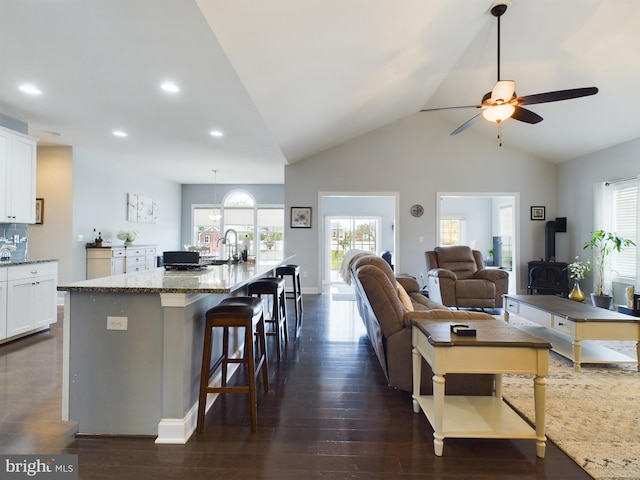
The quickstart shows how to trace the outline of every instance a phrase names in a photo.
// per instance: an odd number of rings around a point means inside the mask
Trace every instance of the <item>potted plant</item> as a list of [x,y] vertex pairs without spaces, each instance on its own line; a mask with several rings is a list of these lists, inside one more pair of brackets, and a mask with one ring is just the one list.
[[566,268],[570,274],[570,278],[574,280],[574,284],[573,288],[569,294],[568,298],[575,301],[581,302],[585,300],[585,296],[580,287],[580,280],[584,279],[586,275],[590,272],[592,266],[590,260],[584,262],[576,255],[574,262],[570,263]]
[[494,261],[493,256],[494,252],[493,248],[487,250],[488,254],[485,264],[487,266],[492,266],[494,265]]
[[610,255],[615,251],[620,252],[626,247],[636,245],[632,240],[624,238],[613,232],[602,230],[598,230],[593,232],[590,240],[584,243],[583,249],[589,248],[593,251],[594,257],[593,265],[596,273],[595,282],[595,292],[591,294],[592,302],[595,306],[606,308],[611,308],[612,297],[606,293],[604,283],[605,268]]

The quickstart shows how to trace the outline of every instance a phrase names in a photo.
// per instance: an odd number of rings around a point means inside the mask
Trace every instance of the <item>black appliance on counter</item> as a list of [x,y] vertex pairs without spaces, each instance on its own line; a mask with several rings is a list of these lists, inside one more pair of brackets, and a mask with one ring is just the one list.
[[185,251],[165,251],[163,254],[163,265],[166,270],[194,270],[204,268],[204,266],[200,262],[200,256],[199,252]]
[[530,294],[560,295],[566,297],[569,292],[569,273],[567,269],[568,264],[564,262],[555,262],[555,236],[557,232],[567,232],[567,221],[566,217],[560,217],[546,223],[545,228],[545,258],[538,261],[532,261],[528,263],[528,278],[527,293]]

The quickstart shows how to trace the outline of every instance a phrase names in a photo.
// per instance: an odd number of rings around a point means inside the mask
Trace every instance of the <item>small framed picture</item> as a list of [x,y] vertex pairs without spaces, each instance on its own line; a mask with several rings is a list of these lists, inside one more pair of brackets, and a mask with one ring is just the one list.
[[531,206],[531,220],[540,220],[544,221],[545,219],[545,206]]
[[291,228],[311,228],[312,208],[310,207],[291,207],[291,220],[290,224]]
[[42,198],[36,198],[35,209],[35,223],[38,224],[43,224],[44,210],[44,199]]

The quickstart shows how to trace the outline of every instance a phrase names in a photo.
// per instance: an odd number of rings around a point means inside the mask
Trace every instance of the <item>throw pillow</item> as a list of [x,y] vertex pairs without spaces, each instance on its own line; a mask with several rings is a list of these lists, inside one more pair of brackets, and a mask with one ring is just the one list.
[[400,283],[396,281],[397,289],[399,298],[404,307],[405,311],[414,311],[413,304],[410,297],[404,288]]

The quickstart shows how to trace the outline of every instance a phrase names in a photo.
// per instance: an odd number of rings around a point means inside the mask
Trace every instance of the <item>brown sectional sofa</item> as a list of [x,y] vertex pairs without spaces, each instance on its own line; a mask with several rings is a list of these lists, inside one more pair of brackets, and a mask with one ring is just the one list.
[[[387,262],[383,259],[374,255],[356,257],[351,266],[351,279],[355,287],[358,310],[366,328],[369,338],[390,386],[412,393],[412,322],[422,319],[440,319],[445,322],[462,322],[466,319],[494,318],[487,314],[472,312],[452,311],[422,294],[414,277],[400,275],[396,277]],[[447,376],[446,390],[447,394],[492,395],[493,377],[488,375],[451,374]],[[423,394],[430,394],[432,390],[432,369],[423,362],[421,390]],[[397,286],[396,281],[402,286],[407,295],[404,305],[400,295],[405,295]]]

